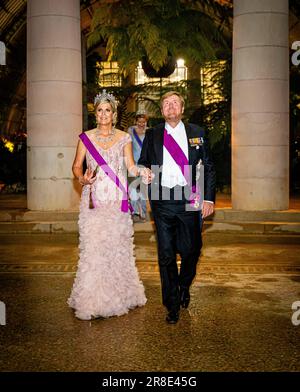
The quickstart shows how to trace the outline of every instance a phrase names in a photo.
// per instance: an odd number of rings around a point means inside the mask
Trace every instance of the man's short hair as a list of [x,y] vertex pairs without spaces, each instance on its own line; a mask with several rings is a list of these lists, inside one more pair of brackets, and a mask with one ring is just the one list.
[[162,109],[163,102],[164,100],[173,95],[174,95],[178,96],[181,102],[183,108],[185,103],[183,96],[178,92],[176,91],[170,91],[166,93],[161,97],[160,105]]

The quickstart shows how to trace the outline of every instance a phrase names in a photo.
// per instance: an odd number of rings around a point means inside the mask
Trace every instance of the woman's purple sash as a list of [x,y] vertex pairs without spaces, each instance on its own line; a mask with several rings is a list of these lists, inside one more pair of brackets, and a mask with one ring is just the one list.
[[[122,191],[123,195],[121,206],[121,211],[124,212],[128,212],[129,208],[131,212],[132,207],[129,205],[128,200],[128,192],[123,185],[118,177],[108,165],[107,163],[98,151],[90,140],[85,133],[81,133],[79,137],[89,152],[101,168],[116,185]],[[126,186],[127,188],[127,183]]]
[[194,206],[194,207],[199,209],[200,191],[197,185],[192,185],[190,178],[189,163],[188,159],[181,148],[173,137],[168,133],[166,129],[164,129],[164,145],[167,150],[176,163],[179,167],[188,184],[192,189],[192,193],[190,196],[190,204]]
[[141,149],[143,144],[143,143],[137,133],[135,129],[133,128],[132,127],[133,133],[133,134],[136,140],[140,147]]

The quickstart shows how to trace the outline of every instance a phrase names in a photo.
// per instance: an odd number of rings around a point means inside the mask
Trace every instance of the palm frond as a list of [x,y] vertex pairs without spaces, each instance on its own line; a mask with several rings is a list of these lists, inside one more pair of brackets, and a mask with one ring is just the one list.
[[157,70],[163,65],[169,54],[176,55],[183,52],[187,59],[199,62],[216,57],[216,51],[221,47],[226,46],[226,41],[223,36],[213,12],[219,15],[223,8],[218,2],[211,0],[199,0],[195,1],[185,0],[135,0],[127,1],[121,0],[113,3],[102,3],[93,16],[92,30],[88,38],[88,46],[92,46],[104,40],[109,59],[117,59],[124,73],[146,54],[152,66]]

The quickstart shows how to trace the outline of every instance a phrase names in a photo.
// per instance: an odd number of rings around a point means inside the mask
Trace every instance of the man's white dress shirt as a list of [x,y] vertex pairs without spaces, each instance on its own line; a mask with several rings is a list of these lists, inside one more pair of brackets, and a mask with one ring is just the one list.
[[[165,187],[172,188],[178,185],[183,186],[187,185],[187,182],[181,171],[179,167],[172,157],[164,145],[163,148],[163,161],[162,176],[161,185]],[[181,120],[175,128],[171,127],[168,123],[165,123],[166,132],[171,135],[180,147],[188,160],[188,142],[184,124]],[[215,203],[211,201],[206,201],[213,204]]]
[[[163,150],[163,159],[162,178],[161,182],[162,186],[166,187],[171,188],[175,187],[176,185],[185,186],[187,182],[181,171],[179,167],[172,157],[164,145]],[[181,120],[174,129],[167,123],[165,123],[166,132],[171,135],[180,147],[188,160],[188,142],[186,134],[185,127]]]

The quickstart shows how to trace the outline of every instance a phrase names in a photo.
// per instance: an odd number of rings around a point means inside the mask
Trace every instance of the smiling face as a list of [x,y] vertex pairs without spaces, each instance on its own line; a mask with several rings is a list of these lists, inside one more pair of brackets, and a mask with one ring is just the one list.
[[139,115],[138,117],[137,115],[136,122],[136,126],[138,131],[143,132],[145,129],[147,125],[147,117],[143,115]]
[[113,122],[113,115],[114,115],[111,104],[107,102],[103,102],[99,104],[96,109],[96,121],[99,127],[100,126],[112,126]]
[[163,99],[161,106],[161,110],[162,114],[167,122],[175,123],[180,121],[182,117],[184,111],[184,107],[182,101],[179,96],[178,96],[174,94]]

